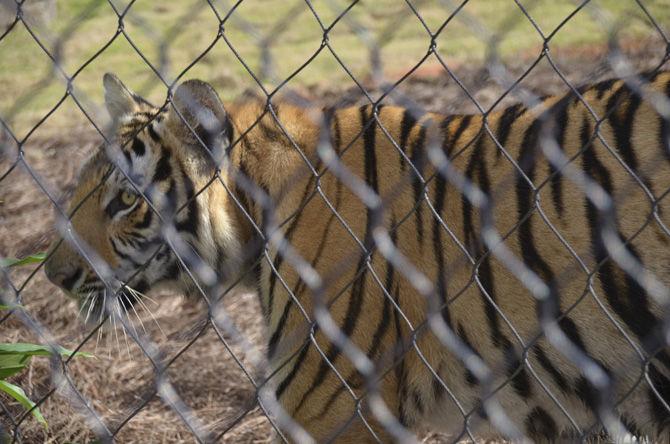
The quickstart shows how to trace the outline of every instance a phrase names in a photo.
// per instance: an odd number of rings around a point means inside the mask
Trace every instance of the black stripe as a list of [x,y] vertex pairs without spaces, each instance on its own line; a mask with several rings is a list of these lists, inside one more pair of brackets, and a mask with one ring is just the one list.
[[531,439],[540,440],[547,440],[551,442],[558,438],[558,433],[559,431],[556,423],[549,413],[540,407],[535,407],[528,415],[524,423],[528,434]]
[[[518,233],[519,244],[523,261],[525,265],[536,273],[549,286],[550,296],[544,301],[538,302],[538,313],[542,319],[545,315],[555,319],[561,315],[559,294],[553,272],[536,248],[532,228],[532,215],[519,226]],[[524,134],[519,156],[518,164],[528,179],[532,181],[534,177],[539,138],[541,127],[545,122],[550,122],[556,111],[567,105],[567,101],[572,100],[570,94],[555,106],[533,121]],[[519,221],[524,218],[533,210],[534,192],[531,186],[521,174],[517,172],[517,180],[516,189]],[[561,319],[559,326],[575,345],[587,352],[575,323],[566,316]]]
[[[505,109],[499,119],[497,130],[495,134],[495,138],[504,149],[511,131],[512,127],[521,114],[524,109],[520,102]],[[500,157],[502,152],[499,147],[496,150],[496,158]]]
[[[273,262],[273,267],[270,271],[268,299],[267,314],[267,322],[270,322],[272,316],[274,301],[274,291],[277,280],[277,276],[283,263],[283,255],[277,253]],[[305,214],[305,211],[301,211],[294,215],[292,220],[284,235],[285,240],[290,243],[292,238],[293,233],[298,226],[302,216]],[[315,176],[312,175],[309,179],[300,202],[302,204],[306,200],[315,180]],[[318,163],[315,167],[318,168]]]
[[[264,250],[264,244],[260,235],[253,229],[251,238],[247,243],[244,250],[247,261],[256,264],[251,272],[255,277],[256,286],[264,319],[268,319],[268,311],[262,296],[261,286],[262,264],[261,256]],[[260,217],[257,213],[257,209],[255,205],[255,201],[249,197],[240,184],[240,181],[235,181],[235,191],[238,201],[244,212],[243,216],[251,222],[257,221]],[[242,176],[248,178],[248,173],[244,168],[244,164],[240,162],[239,172]]]
[[[375,193],[378,189],[377,166],[376,162],[375,141],[376,122],[373,115],[374,109],[370,106],[360,107],[359,113],[362,128],[364,128],[363,137],[364,165],[366,182]],[[349,302],[341,330],[346,336],[351,337],[357,323],[361,310],[365,289],[367,269],[365,265],[368,256],[368,252],[363,252],[357,266],[356,270],[363,270],[353,284],[351,290]],[[339,348],[333,345],[326,354],[326,358],[321,361],[318,370],[309,387],[302,397],[294,412],[299,411],[309,397],[322,383],[332,363],[336,360],[340,353]],[[364,245],[367,251],[372,251],[372,210],[367,207],[366,231],[364,241]],[[367,109],[370,109],[370,117],[367,116]]]
[[280,400],[283,394],[290,385],[299,371],[306,359],[305,360],[306,355],[309,350],[310,341],[306,341],[295,360],[295,364],[287,376],[281,382],[277,387],[275,394],[277,399]]
[[120,250],[116,244],[116,242],[114,238],[110,236],[109,238],[108,238],[113,250],[117,256],[123,260],[131,260],[131,258],[125,253],[121,251]]
[[599,405],[603,394],[598,391],[584,376],[580,376],[577,380],[575,387],[575,392],[580,399],[586,407],[590,408],[593,412],[597,414]]
[[424,190],[422,182],[423,171],[426,163],[424,147],[425,143],[426,128],[422,126],[413,145],[411,156],[410,160],[416,170],[415,176],[412,181],[413,195],[414,201],[417,205],[414,210],[416,223],[417,236],[419,245],[423,250],[424,238],[423,211],[422,193]]
[[140,293],[144,293],[149,291],[150,287],[149,283],[145,280],[144,279],[140,279],[140,280],[135,282],[134,286],[133,286],[136,291]]
[[[552,136],[556,142],[559,149],[564,150],[566,132],[569,124],[569,105],[575,99],[569,95],[557,103],[552,114],[552,121],[548,123],[555,125],[553,127]],[[564,214],[562,173],[550,162],[549,164],[550,184],[550,189],[553,203],[560,219]]]
[[[407,351],[407,346],[404,341],[400,315],[397,310],[392,310],[396,340],[394,347],[394,354],[393,359],[396,364],[394,370],[397,382],[397,390],[400,401],[398,416],[399,421],[402,425],[407,427],[409,422],[402,400],[403,390],[406,394],[406,384],[404,368],[404,362]],[[402,310],[399,291],[400,284],[396,280],[396,285],[393,294],[395,304]],[[391,232],[396,231],[397,227],[397,221],[395,216],[392,212],[390,226]]]
[[73,286],[83,273],[83,269],[81,268],[77,268],[73,274],[72,274],[61,282],[61,287],[66,289],[71,291]]
[[424,406],[419,393],[416,389],[412,391],[412,397],[413,403],[420,417],[424,414]]
[[466,115],[464,116],[457,116],[461,118],[460,119],[459,125],[452,135],[444,140],[444,147],[449,156],[453,153],[462,134],[469,125],[474,115]]
[[117,237],[117,239],[123,246],[127,247],[131,245],[135,246],[139,243],[137,241],[133,239],[133,232],[129,232],[127,233],[120,233],[122,234]]
[[258,122],[257,127],[263,134],[264,138],[270,141],[284,141],[286,138],[286,136],[280,127],[276,127],[277,123],[271,115],[268,117],[271,121],[270,125],[262,120]]
[[586,345],[581,337],[577,326],[575,322],[569,317],[565,316],[557,323],[561,329],[566,335],[570,341],[574,344],[581,350],[585,353],[587,350]]
[[132,243],[134,247],[138,250],[145,250],[153,246],[157,245],[162,244],[162,242],[159,235],[156,235],[149,239],[144,237],[143,235],[139,235],[139,237],[136,233],[132,233],[128,236],[133,236]]
[[[464,328],[460,323],[457,327],[458,335],[461,340],[473,353],[479,357],[481,357],[480,353],[475,349],[470,341]],[[465,376],[466,382],[469,386],[473,386],[478,385],[478,380],[470,370],[466,366],[465,372]]]
[[[273,262],[274,270],[270,270],[269,287],[267,307],[265,315],[268,322],[270,321],[272,314],[274,302],[274,290],[277,279],[277,273],[279,273],[283,262],[283,255],[277,254]],[[285,240],[290,242],[292,237],[293,232],[297,227],[302,216],[304,215],[305,211],[301,211],[294,215],[292,220],[284,235]],[[305,202],[316,179],[315,175],[311,175],[305,187],[300,204],[301,205]],[[340,136],[339,123],[335,117],[334,128],[338,140]],[[241,165],[240,171],[247,177],[251,177],[248,173],[245,165]],[[314,169],[318,171],[322,161],[319,159],[314,166]],[[261,221],[263,231],[265,231],[264,222]],[[268,194],[267,190],[263,189]]]
[[[135,118],[144,117],[148,119],[152,119],[156,117],[157,115],[156,111],[136,111],[134,114]],[[151,106],[151,104],[141,97],[135,94],[132,94],[134,98],[137,102],[141,104],[143,103]]]
[[[540,255],[535,246],[531,224],[532,216],[519,226],[518,233],[522,256],[526,265],[539,274],[544,281],[549,283],[553,282],[553,274],[548,265]],[[529,180],[532,181],[534,177],[538,140],[542,122],[541,117],[534,120],[525,132],[519,154],[518,165]],[[535,210],[534,205],[534,191],[522,174],[518,173],[516,188],[518,209],[518,220],[523,220],[530,212]]]
[[123,154],[129,165],[130,166],[132,166],[132,160],[131,155],[127,150],[126,152],[125,146],[121,148],[120,149]]
[[644,435],[640,428],[634,420],[628,416],[622,415],[620,419],[626,428],[634,437],[638,438],[638,442],[642,440],[640,440]]
[[340,119],[338,114],[333,114],[333,143],[335,151],[339,153],[342,146]]
[[182,172],[184,190],[186,197],[186,201],[188,201],[186,218],[182,221],[177,221],[175,225],[177,230],[187,232],[197,236],[199,215],[199,209],[195,195],[195,186],[190,177]]
[[[437,264],[436,287],[437,294],[440,299],[441,307],[441,315],[447,326],[451,326],[451,320],[449,310],[447,303],[448,296],[446,287],[445,264],[444,253],[445,247],[442,242],[442,228],[437,216],[433,221],[432,233],[433,237],[433,252]],[[439,217],[443,217],[442,213],[444,209],[446,196],[446,179],[440,172],[435,179],[435,201],[434,208]]]
[[[465,174],[470,181],[477,184],[483,193],[488,195],[490,187],[483,152],[484,136],[481,132],[474,148],[471,152]],[[475,223],[473,219],[474,209],[470,201],[465,195],[461,194],[464,235],[464,243],[473,259],[478,262],[485,252],[480,241],[479,236],[475,231]],[[489,301],[484,292],[480,291],[490,329],[490,337],[493,344],[497,347],[509,343],[501,329],[499,320],[494,305]],[[493,301],[496,302],[494,279],[488,256],[480,264],[478,275],[483,287]],[[474,174],[478,174],[477,181]]]
[[435,373],[437,375],[432,377],[432,384],[433,394],[435,401],[439,402],[446,393],[445,389],[443,385],[444,381],[441,375],[442,371],[442,364],[439,365]]
[[[617,148],[618,151],[629,168],[639,177],[642,182],[649,190],[653,190],[650,179],[641,171],[639,171],[638,161],[632,139],[633,137],[633,129],[635,118],[639,109],[642,104],[642,99],[638,94],[623,85],[612,97],[608,102],[606,106],[606,112],[611,113],[609,117]],[[626,110],[620,113],[616,112],[615,107],[620,106],[624,98],[620,96],[622,91],[626,91],[627,105]]]
[[[362,253],[357,269],[363,271],[352,289],[352,294],[344,321],[343,331],[348,337],[354,331],[364,296],[367,270],[365,263],[368,259],[372,260],[372,255],[373,241],[372,237],[373,217],[373,209],[367,208],[365,236],[364,237],[364,246],[367,252]],[[365,129],[363,136],[365,179],[368,186],[378,195],[378,190],[377,161],[375,147],[375,137],[377,124],[374,118],[374,110],[371,110],[368,121],[362,108],[360,114],[362,125]]]
[[[490,255],[487,255],[480,263],[478,275],[482,286],[489,297],[480,291],[487,319],[491,330],[490,334],[492,343],[498,348],[502,349],[507,370],[507,374],[516,393],[525,399],[531,396],[531,390],[530,381],[524,365],[511,342],[503,332],[496,308],[497,298],[495,289],[494,274],[490,261]],[[472,180],[475,173],[477,173],[477,184],[482,192],[489,196],[491,187],[486,166],[485,145],[487,134],[482,127],[476,143],[469,160],[466,175]],[[474,232],[472,217],[473,207],[466,198],[463,202],[464,220],[464,226],[468,227],[466,234],[466,245],[469,245],[477,261],[486,253],[478,234]]]
[[502,338],[505,343],[503,353],[508,377],[515,392],[523,398],[528,399],[532,394],[530,378],[524,364],[521,359],[520,355],[512,344],[507,338]]
[[[383,294],[383,308],[380,320],[378,324],[366,355],[371,359],[375,359],[381,346],[383,345],[382,340],[384,335],[388,329],[390,323],[391,309],[391,304],[387,296]],[[335,401],[345,389],[344,385],[339,385],[336,391],[332,394],[316,416],[317,421],[323,418],[329,412],[332,405]],[[387,266],[384,287],[390,295],[392,293],[395,282],[394,277],[394,266],[388,261]],[[396,244],[397,230],[390,230],[391,241]],[[348,380],[351,380],[358,373],[355,369],[349,376]]]
[[175,259],[167,264],[163,268],[164,273],[162,279],[173,280],[177,280],[180,270],[178,262]]
[[293,304],[292,298],[288,297],[283,309],[282,314],[275,330],[273,331],[268,343],[268,351],[267,353],[268,359],[272,359],[274,357],[278,343],[285,326],[291,308]]
[[164,210],[162,210],[163,214],[168,214],[172,215],[177,209],[177,189],[176,182],[174,178],[170,178],[168,184],[168,188],[165,194]]
[[168,150],[164,150],[162,155],[159,159],[157,163],[152,180],[154,182],[160,182],[166,180],[172,173],[172,167],[170,163],[170,154]]
[[[606,297],[610,305],[615,312],[638,338],[649,352],[649,341],[659,326],[659,319],[650,311],[648,295],[635,279],[623,271],[610,259],[604,243],[602,228],[604,223],[597,209],[590,200],[586,199],[588,219],[591,234],[592,250],[597,263],[602,264],[599,270],[598,277]],[[585,172],[598,183],[612,197],[614,192],[610,173],[598,158],[591,140],[590,120],[585,116],[580,135],[582,145],[587,147],[583,153],[583,162]],[[640,260],[640,256],[630,243],[626,247],[633,256]],[[617,275],[621,276],[624,272],[623,278],[625,285],[617,285]],[[662,357],[665,361],[670,362],[666,353],[662,353]],[[617,230],[617,234],[620,240],[622,235]]]
[[555,384],[563,393],[567,393],[570,389],[568,382],[565,376],[557,369],[549,358],[544,351],[541,345],[537,344],[534,348],[535,355],[542,368],[550,375],[553,380]]
[[[656,430],[659,435],[670,427],[670,413],[658,396],[650,386],[648,389],[648,396],[650,400],[652,413],[656,424]],[[649,379],[660,396],[666,403],[670,403],[670,379],[660,372],[654,364],[650,364],[648,372]]]
[[139,139],[139,137],[135,137],[131,146],[131,148],[135,154],[139,157],[140,157],[144,155],[146,151],[144,142]]
[[[638,167],[638,163],[635,151],[632,142],[632,133],[634,121],[637,111],[641,105],[642,101],[641,97],[637,94],[630,92],[628,99],[626,110],[620,114],[615,111],[610,115],[610,119],[618,150],[629,167],[637,173]],[[613,106],[621,106],[618,104],[611,104],[612,101],[608,101],[606,112],[611,112]]]
[[[281,316],[276,328],[270,338],[268,345],[268,358],[272,359],[276,351],[277,345],[286,324],[290,310],[293,305],[292,299],[288,297]],[[326,224],[322,238],[311,262],[311,266],[314,270],[322,256],[329,234],[330,229],[335,217],[335,211],[330,216]],[[337,181],[336,195],[334,207],[336,212],[338,211],[341,203],[341,197],[342,183]],[[298,283],[293,290],[293,294],[297,297],[301,294],[304,289],[305,284],[303,280],[299,279]]]
[[[382,294],[383,300],[383,305],[382,314],[372,339],[371,346],[366,355],[373,360],[377,355],[379,349],[380,349],[384,335],[388,329],[390,321],[391,303],[386,294]],[[393,289],[395,281],[395,271],[392,263],[387,261],[387,269],[384,283],[384,287],[389,294],[390,295]],[[390,233],[391,240],[395,246],[397,243],[397,230],[392,230]]]
[[143,218],[142,221],[134,226],[135,229],[144,229],[148,228],[151,224],[153,217],[153,211],[151,208],[147,207]]
[[137,262],[138,261],[133,260],[133,258],[127,254],[123,253],[118,247],[114,239],[115,238],[109,237],[109,241],[115,254],[121,258],[123,260],[130,262],[134,267],[138,268],[142,266],[143,265]]
[[128,247],[130,245],[136,249],[140,249],[142,245],[146,240],[142,234],[133,230],[123,234],[127,236],[117,238],[119,239],[124,246]]
[[[409,136],[412,130],[416,124],[417,120],[409,109],[404,109],[402,118],[400,126],[399,146],[403,152],[407,152],[407,144]],[[405,171],[406,167],[406,163],[404,157],[400,154],[400,163],[401,171]]]
[[398,387],[397,392],[399,406],[398,419],[401,425],[409,428],[410,420],[407,413],[407,402],[406,402],[408,390],[407,377],[407,373],[404,365],[406,360],[401,360],[396,369],[396,375],[398,382]]
[[449,157],[452,151],[453,146],[452,145],[450,134],[448,133],[448,129],[450,124],[458,115],[449,115],[441,122],[440,126],[441,132],[443,136],[443,143],[442,148],[446,156]]
[[155,142],[159,143],[160,141],[160,137],[157,133],[154,128],[154,123],[151,123],[148,127],[148,133],[151,139]]
[[[663,154],[668,161],[670,161],[670,117],[665,117],[659,113],[660,122],[659,135],[661,142],[661,146]],[[670,81],[669,79],[665,86],[665,93],[666,97],[670,98]]]
[[599,82],[592,88],[597,92],[596,96],[598,100],[601,100],[606,92],[610,91],[616,81],[620,80],[617,78],[612,78]]

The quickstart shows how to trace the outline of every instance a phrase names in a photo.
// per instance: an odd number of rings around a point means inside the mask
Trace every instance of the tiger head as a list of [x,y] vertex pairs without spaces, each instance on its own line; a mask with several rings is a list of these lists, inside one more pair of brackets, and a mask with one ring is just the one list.
[[221,270],[234,269],[240,248],[235,209],[223,187],[224,177],[216,174],[225,157],[232,135],[232,126],[219,97],[209,84],[196,80],[186,81],[177,88],[168,105],[160,110],[128,89],[111,73],[103,78],[106,106],[113,122],[112,136],[82,168],[67,214],[70,223],[61,224],[60,232],[67,234],[51,245],[45,268],[47,277],[87,309],[100,315],[107,295],[112,293],[125,308],[135,302],[138,294],[165,283],[187,292],[193,289],[193,279],[187,277],[180,260],[197,260]]

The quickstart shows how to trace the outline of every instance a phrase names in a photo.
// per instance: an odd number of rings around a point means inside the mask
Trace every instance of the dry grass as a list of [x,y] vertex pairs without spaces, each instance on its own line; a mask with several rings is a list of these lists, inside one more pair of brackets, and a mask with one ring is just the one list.
[[[149,402],[121,428],[117,436],[119,442],[193,442],[193,437],[179,417],[156,396],[151,396],[156,381],[153,368],[141,351],[120,333],[106,332],[98,343],[95,334],[82,349],[94,353],[96,359],[75,359],[68,366],[68,373],[75,386],[110,428],[116,428],[140,403]],[[233,354],[249,367],[244,350],[233,345],[229,352],[210,327],[169,366],[168,377],[182,399],[209,429],[220,431],[248,407],[254,396],[253,387],[233,359]],[[44,249],[52,237],[53,205],[25,168],[20,165],[0,182],[0,256],[19,256]],[[40,127],[31,137],[23,148],[26,161],[39,177],[42,185],[57,199],[67,193],[83,160],[95,150],[101,139],[90,126],[69,121],[65,133],[57,125]],[[138,314],[148,333],[162,348],[168,359],[177,355],[206,319],[206,308],[196,300],[184,300],[178,295],[164,293],[153,296],[160,303],[150,306],[155,320],[144,309]],[[66,300],[45,278],[41,271],[29,279],[22,291],[24,308],[63,346],[74,349],[88,332],[75,317],[77,310],[74,302]],[[45,431],[30,417],[21,424],[21,432],[25,442],[88,442],[95,439],[91,423],[87,422],[74,396],[61,386],[39,406],[51,427]],[[419,73],[398,89],[428,109],[446,112],[471,112],[474,106],[451,79],[428,71]],[[582,45],[555,54],[571,79],[577,83],[603,76],[603,47]],[[246,292],[226,297],[224,305],[245,337],[259,348],[263,346],[263,330],[255,296]],[[268,442],[271,428],[267,420],[255,408],[225,434],[225,442]],[[34,399],[39,399],[53,388],[48,359],[36,359],[29,369],[14,380]],[[504,91],[479,70],[463,63],[456,71],[483,104],[490,104]],[[658,39],[628,42],[626,46],[638,69],[650,68],[661,58],[665,48]],[[566,86],[543,61],[522,85],[540,94],[565,92]],[[300,90],[325,102],[356,102],[361,97],[358,93],[316,84],[303,84]],[[0,336],[5,341],[43,342],[13,315],[0,324]],[[0,176],[12,166],[16,155],[10,144],[2,143],[10,148],[0,152]],[[511,72],[520,73],[532,62],[529,52],[510,63]],[[78,113],[69,99],[56,113],[61,122]],[[15,286],[22,286],[31,269],[11,271],[11,279]],[[10,420],[0,413],[0,427],[12,429]],[[9,404],[15,418],[21,414],[20,406]],[[392,77],[411,63],[388,70]],[[444,438],[432,434],[426,442],[440,442]],[[510,96],[504,103],[516,100]]]

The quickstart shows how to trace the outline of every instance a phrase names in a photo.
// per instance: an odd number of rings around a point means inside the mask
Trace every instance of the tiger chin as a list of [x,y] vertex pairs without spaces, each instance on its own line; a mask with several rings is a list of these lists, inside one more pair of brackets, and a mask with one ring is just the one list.
[[[252,99],[224,105],[211,85],[195,79],[180,84],[166,107],[156,108],[126,88],[113,74],[104,75],[105,100],[114,128],[113,137],[83,167],[70,205],[71,237],[55,242],[44,268],[49,279],[78,300],[102,308],[105,297],[124,297],[122,303],[134,304],[124,285],[143,293],[165,285],[191,293],[212,287],[211,271],[227,284],[241,280],[257,289],[267,329],[269,381],[284,412],[317,441],[361,442],[396,439],[367,402],[370,383],[314,320],[316,306],[325,307],[338,328],[375,364],[377,390],[395,425],[411,431],[438,430],[456,439],[496,437],[482,395],[491,393],[517,435],[540,441],[570,440],[603,433],[597,392],[577,366],[546,338],[537,316],[544,308],[483,239],[481,210],[438,168],[444,159],[493,201],[491,219],[507,250],[546,283],[553,301],[552,316],[563,335],[608,376],[616,419],[629,433],[667,442],[670,437],[670,353],[661,333],[663,307],[609,255],[602,236],[600,213],[576,180],[567,177],[548,158],[541,137],[549,133],[571,166],[598,184],[616,203],[616,229],[628,252],[665,286],[670,285],[669,238],[663,226],[670,200],[659,198],[670,187],[669,126],[653,105],[618,78],[587,86],[565,96],[546,97],[531,108],[518,104],[486,115],[417,114],[401,107],[378,105],[320,111],[278,101],[268,113],[264,101]],[[437,313],[444,324],[491,372],[486,386],[427,323],[428,313]],[[374,244],[380,226],[389,235],[396,255],[404,257],[432,283],[438,306],[420,293],[409,273]],[[670,74],[661,72],[645,76],[650,91],[668,98]],[[294,257],[319,274],[324,289],[317,295],[303,268],[299,273]],[[269,225],[280,231],[292,251],[279,254],[280,243],[270,241]],[[381,198],[377,210],[363,202],[361,183]],[[591,113],[608,117],[599,124]]]

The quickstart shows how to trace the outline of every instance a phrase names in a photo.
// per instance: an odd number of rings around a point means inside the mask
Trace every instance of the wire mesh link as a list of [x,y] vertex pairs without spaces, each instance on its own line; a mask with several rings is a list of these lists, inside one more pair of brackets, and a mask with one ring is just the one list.
[[[49,262],[60,248],[69,248],[84,261],[96,283],[79,302],[79,315],[55,321],[48,312],[65,312],[42,277],[43,263],[19,268],[8,257],[47,245],[22,236],[21,210],[2,210],[16,194],[0,192],[0,257],[0,332],[11,342],[38,342],[50,349],[48,364],[12,381],[31,385],[32,407],[26,409],[0,394],[0,442],[33,442],[40,439],[120,441],[137,439],[167,419],[179,425],[167,441],[237,442],[240,431],[290,442],[338,441],[355,429],[361,442],[418,442],[422,417],[444,425],[430,442],[479,441],[484,434],[515,442],[530,442],[538,435],[586,441],[607,436],[617,439],[641,435],[621,407],[641,390],[648,390],[660,437],[667,437],[670,411],[668,379],[656,366],[665,359],[670,321],[670,297],[662,264],[645,263],[636,243],[652,229],[663,246],[670,236],[661,206],[668,191],[652,185],[650,176],[662,171],[668,153],[658,152],[640,162],[611,133],[622,129],[623,98],[602,109],[583,86],[612,77],[623,79],[621,88],[659,115],[658,140],[637,142],[670,147],[670,97],[651,85],[670,57],[667,11],[657,2],[550,2],[402,1],[365,2],[340,0],[272,2],[202,0],[186,6],[148,4],[140,0],[72,3],[51,0],[0,1],[0,57],[6,58],[0,77],[15,87],[0,104],[0,187],[13,191],[17,188],[56,216],[44,216],[60,238],[43,259]],[[126,274],[100,247],[96,237],[75,227],[106,189],[121,181],[147,206],[148,220],[157,221],[157,240],[140,244],[141,257]],[[154,135],[160,123],[179,125],[194,148],[193,162],[209,166],[198,185],[183,178],[168,191],[139,174],[130,153],[142,134]],[[248,241],[226,239],[241,256],[213,262],[213,252],[198,249],[198,234],[183,227],[215,189],[227,197],[228,206],[248,227]],[[106,71],[127,72],[140,92],[160,101],[120,138],[125,122],[98,109],[100,87],[89,87],[88,73],[98,73]],[[281,171],[283,189],[273,189],[234,157],[262,132],[268,145],[281,141],[296,159],[293,171]],[[334,393],[310,406],[324,415],[347,410],[322,437],[311,436],[301,405],[319,387],[307,385],[297,408],[281,398],[286,380],[319,378],[330,377]],[[146,274],[173,267],[184,283],[165,294],[189,293],[185,305],[200,309],[170,318],[175,331],[167,335],[154,315],[162,305],[147,295]],[[377,294],[380,323],[395,321],[398,342],[385,351],[378,336],[366,350],[351,315],[337,310],[359,292],[370,305]],[[105,365],[129,368],[135,386],[124,404],[107,407],[106,388],[84,384],[103,364],[89,364],[77,353],[99,349],[111,350]],[[232,130],[207,103],[205,87],[184,83],[195,76],[211,82],[222,96],[239,92],[257,113]],[[557,181],[574,190],[588,219],[581,223],[594,251],[585,251],[555,214]],[[68,169],[95,151],[108,165],[87,192],[67,208],[61,195],[74,180]],[[325,233],[337,226],[343,250],[330,252],[295,237],[304,213],[322,206]],[[397,239],[411,229],[418,239],[431,236],[436,249],[454,248],[429,266]],[[492,190],[482,166],[465,161],[466,152],[483,151],[484,141],[491,141],[500,178]],[[532,116],[523,137],[536,137],[536,147],[524,141],[518,153],[510,149],[507,113]],[[527,307],[504,307],[493,279],[510,279],[528,296]],[[285,113],[286,103],[303,109],[307,125],[318,133],[315,147],[306,146]],[[87,148],[41,159],[42,132],[55,139],[67,127],[69,144]],[[447,186],[472,221],[450,220],[436,193]],[[622,302],[599,278],[614,266],[623,272],[612,279],[640,294]],[[585,118],[575,136],[556,135],[565,128],[568,106],[583,108]],[[631,350],[589,350],[599,331],[614,335]],[[452,321],[449,312],[468,303],[485,311],[485,317],[471,316],[474,326]],[[336,112],[354,103],[359,117],[344,141]],[[622,210],[633,204],[645,210],[643,225],[622,231]],[[628,358],[625,388],[607,365],[612,352]],[[592,331],[577,333],[574,319],[587,303],[594,309]],[[590,157],[596,144],[623,178],[614,187],[606,167]],[[533,250],[538,230],[545,234],[561,264]],[[421,315],[401,301],[398,281],[424,305]],[[41,429],[31,417],[40,410],[66,430]],[[399,160],[398,178],[378,177],[377,164]],[[245,305],[240,288],[250,284],[261,296],[252,309]],[[427,374],[435,402],[407,380]],[[582,47],[563,36],[589,22]],[[221,388],[221,400],[192,388],[205,381]],[[492,336],[493,352],[483,354],[473,333]],[[403,107],[403,122],[390,122],[383,117],[391,105]],[[206,364],[218,359],[226,365],[224,377],[206,373]],[[516,215],[501,222],[501,205],[514,198]],[[394,210],[409,192],[414,198],[409,211],[398,217]],[[556,366],[577,374],[575,388],[566,389],[566,377]],[[273,313],[273,296],[286,294],[282,314]],[[46,64],[42,76],[25,60],[36,56]],[[373,159],[375,141],[389,147],[384,159]],[[577,153],[566,153],[565,137],[579,139]],[[175,206],[172,188],[187,192],[188,199]],[[361,207],[360,220],[352,220],[347,204]],[[73,18],[53,27],[49,24],[60,13]],[[435,360],[437,345],[454,363]],[[420,87],[430,75],[434,80],[428,95]],[[398,379],[398,393],[389,393],[388,380]],[[598,83],[600,97],[615,81]],[[590,66],[569,52],[585,52]],[[421,141],[408,146],[415,127]],[[299,368],[307,359],[320,370]],[[68,345],[74,353],[62,357],[61,345]],[[391,180],[392,185],[382,193],[378,183]],[[539,157],[546,162],[546,171],[538,172]],[[509,402],[511,392],[526,405]],[[63,118],[84,123],[66,127]],[[521,422],[515,408],[529,412]],[[357,163],[348,160],[366,150]]]

